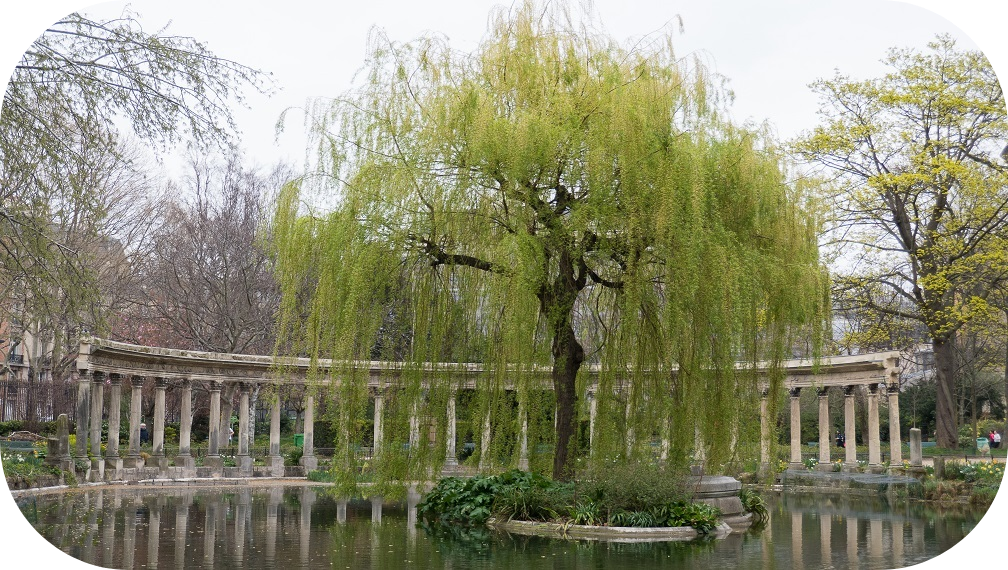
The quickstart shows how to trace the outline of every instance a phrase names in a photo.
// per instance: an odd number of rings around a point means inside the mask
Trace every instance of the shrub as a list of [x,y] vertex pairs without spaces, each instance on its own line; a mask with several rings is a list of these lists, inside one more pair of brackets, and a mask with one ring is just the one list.
[[752,513],[754,522],[766,522],[769,517],[769,512],[765,501],[762,496],[752,489],[747,488],[743,488],[740,493],[740,498],[745,512]]

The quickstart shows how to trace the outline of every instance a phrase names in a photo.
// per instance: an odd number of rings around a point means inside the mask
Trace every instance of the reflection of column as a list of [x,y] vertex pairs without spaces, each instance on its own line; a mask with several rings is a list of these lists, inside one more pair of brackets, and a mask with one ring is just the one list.
[[186,554],[186,548],[188,541],[188,524],[189,506],[192,500],[190,492],[186,492],[181,498],[176,506],[175,517],[175,564],[177,570],[183,570],[186,566],[185,562]]
[[89,413],[90,411],[90,373],[82,370],[78,379],[77,390],[77,398],[75,416],[75,425],[76,441],[74,454],[78,458],[87,458],[87,438],[90,425]]
[[830,448],[831,439],[829,418],[828,391],[828,387],[822,387],[817,390],[819,405],[819,471],[829,471],[831,468],[830,463],[831,459]]
[[419,451],[417,447],[419,444],[419,429],[418,406],[418,401],[412,401],[409,419],[408,450],[410,455],[415,457]]
[[125,570],[131,570],[134,566],[134,554],[136,550],[136,496],[127,499],[128,504],[124,512],[124,525],[125,527],[123,545],[123,553],[122,568]]
[[891,548],[893,555],[892,568],[900,568],[904,566],[904,522],[901,520],[890,521],[891,539]]
[[855,422],[855,412],[854,385],[848,385],[844,387],[845,436],[845,471],[857,471],[856,445]]
[[344,499],[337,502],[337,522],[341,524],[346,524],[347,505],[347,501]]
[[823,568],[828,568],[832,567],[831,533],[832,525],[831,526],[832,519],[830,515],[826,513],[820,512],[819,516],[820,524],[821,556],[821,563]]
[[88,510],[88,516],[84,541],[84,546],[82,559],[91,564],[96,564],[94,546],[95,548],[95,536],[98,531],[98,515],[102,510],[103,498],[103,490],[97,490],[94,494],[95,500],[95,504],[92,506],[86,503],[86,507]]
[[[218,495],[208,495],[205,510],[204,537],[204,566],[208,568],[213,568],[215,557],[214,549],[216,541],[216,529],[217,515],[216,517],[217,504],[220,499]],[[219,421],[214,421],[212,415],[210,425],[219,424]],[[218,441],[211,433],[210,442]]]
[[529,470],[528,447],[528,416],[526,399],[524,395],[524,391],[520,391],[518,398],[518,413],[519,435],[519,450],[518,469],[525,471]]
[[799,511],[792,511],[791,516],[791,530],[792,544],[791,548],[792,558],[792,563],[791,567],[796,570],[800,570],[803,566],[802,553],[802,513]]
[[597,412],[597,399],[594,391],[588,391],[589,405],[589,442],[590,448],[589,453],[594,455],[596,441],[595,438],[595,428]]
[[897,382],[891,382],[887,387],[889,414],[890,459],[890,465],[896,466],[902,463],[902,458],[899,407],[899,386]]
[[800,407],[800,387],[793,387],[790,391],[790,449],[791,455],[789,468],[795,469],[799,469],[803,467],[801,452],[801,430]]
[[384,400],[382,391],[380,389],[375,392],[374,399],[374,414],[373,437],[373,446],[372,457],[377,458],[380,452],[383,436],[383,406]]
[[148,541],[148,555],[147,568],[157,568],[159,561],[160,529],[161,508],[163,500],[163,496],[159,496],[149,510]]
[[144,462],[140,454],[140,429],[141,417],[142,389],[145,379],[141,376],[132,376],[131,379],[130,426],[128,448],[128,455],[123,467],[134,468],[132,469],[143,467]]
[[915,555],[919,556],[925,552],[925,521],[920,517],[912,519],[911,524],[911,531],[912,551]]
[[868,390],[867,401],[868,423],[869,466],[876,470],[881,467],[879,424],[878,395],[878,384],[868,384]]
[[110,395],[108,413],[108,432],[105,459],[106,463],[105,470],[109,479],[119,479],[121,475],[122,462],[119,456],[119,441],[121,401],[121,374],[109,374],[110,386]]
[[239,400],[239,419],[238,450],[236,460],[239,476],[244,477],[248,477],[252,475],[252,458],[249,453],[249,396],[250,384],[243,382],[239,384],[240,395]]
[[[235,511],[234,544],[233,552],[236,559],[240,565],[244,557],[244,550],[246,534],[246,522],[249,510],[251,499],[250,491],[247,487],[239,491],[236,504]],[[249,407],[246,404],[245,409]]]
[[449,394],[447,406],[446,446],[446,454],[443,472],[449,472],[454,470],[458,464],[456,454],[456,393],[453,389]]
[[282,493],[282,489],[275,487],[271,487],[268,492],[266,515],[266,521],[265,566],[271,568],[275,566],[275,558],[277,535],[278,511]]
[[191,454],[192,401],[192,383],[190,378],[182,379],[180,401],[181,407],[179,439],[179,452],[175,459],[176,466],[182,467],[182,477],[191,477],[195,475],[195,461]]
[[857,530],[858,522],[854,515],[850,515],[846,517],[847,545],[847,565],[851,568],[855,568],[859,566],[858,556],[857,535]]
[[311,515],[311,509],[315,500],[315,493],[310,487],[303,487],[301,490],[301,504],[299,536],[300,540],[300,559],[303,565],[309,565],[310,551]]
[[116,511],[111,509],[103,513],[103,524],[102,543],[104,554],[102,565],[107,568],[113,568],[112,556],[115,549],[115,519]]
[[300,463],[304,468],[306,476],[308,472],[317,468],[317,459],[314,454],[314,444],[313,440],[314,426],[314,398],[310,388],[306,389],[304,405],[304,432],[303,451]]
[[96,371],[92,373],[91,401],[90,406],[90,444],[92,471],[90,476],[92,481],[101,480],[103,474],[104,463],[101,452],[101,432],[103,415],[103,392],[105,373]]
[[883,526],[881,518],[873,518],[869,520],[870,540],[869,557],[877,559],[882,557],[882,530]]
[[383,496],[375,496],[370,499],[371,505],[371,521],[373,525],[381,524],[382,518]]
[[761,470],[765,473],[769,467],[770,461],[770,435],[769,437],[770,428],[768,414],[768,403],[767,399],[768,393],[767,389],[761,390],[760,407],[760,454]]
[[270,468],[271,475],[275,477],[282,477],[284,474],[284,467],[283,458],[280,454],[280,418],[281,414],[279,392],[273,396],[270,417],[270,439],[269,456],[267,460],[267,464]]
[[[208,420],[208,449],[206,457],[203,464],[211,470],[211,475],[215,477],[221,476],[223,472],[223,462],[219,454],[221,406],[221,397],[222,383],[218,381],[211,381],[209,384],[210,396],[210,408]],[[211,563],[213,559],[212,546],[211,547],[210,558],[206,560]]]

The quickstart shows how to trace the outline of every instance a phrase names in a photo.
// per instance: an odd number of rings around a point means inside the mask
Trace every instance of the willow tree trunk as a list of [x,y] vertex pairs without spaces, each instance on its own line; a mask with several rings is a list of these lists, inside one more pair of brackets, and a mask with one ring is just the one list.
[[954,372],[955,366],[954,338],[945,338],[935,337],[933,341],[933,350],[935,359],[936,377],[936,438],[938,447],[947,448],[954,448],[958,441],[956,425],[955,376]]

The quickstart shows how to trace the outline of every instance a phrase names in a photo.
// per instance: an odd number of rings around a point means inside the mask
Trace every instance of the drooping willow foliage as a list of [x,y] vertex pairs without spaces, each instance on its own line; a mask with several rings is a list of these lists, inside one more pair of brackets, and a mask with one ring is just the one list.
[[[818,261],[815,218],[802,191],[785,182],[781,157],[762,134],[737,127],[723,118],[724,89],[701,64],[677,58],[668,35],[651,36],[625,47],[557,7],[526,6],[495,12],[486,38],[474,53],[458,53],[436,36],[400,44],[373,33],[364,84],[339,98],[317,102],[309,114],[310,131],[318,148],[317,169],[283,191],[275,223],[283,340],[312,359],[335,359],[335,368],[319,366],[314,378],[328,395],[326,417],[337,433],[336,471],[351,480],[363,461],[358,446],[371,444],[370,361],[383,361],[378,378],[384,388],[381,448],[367,468],[382,482],[435,478],[445,460],[448,400],[458,397],[458,450],[475,443],[474,464],[491,471],[518,464],[524,424],[532,469],[569,479],[578,461],[662,461],[683,469],[698,456],[717,466],[759,446],[759,383],[781,384],[780,359],[788,357],[798,334],[818,347],[826,317],[828,277]],[[772,372],[758,378],[756,362],[766,360]]]

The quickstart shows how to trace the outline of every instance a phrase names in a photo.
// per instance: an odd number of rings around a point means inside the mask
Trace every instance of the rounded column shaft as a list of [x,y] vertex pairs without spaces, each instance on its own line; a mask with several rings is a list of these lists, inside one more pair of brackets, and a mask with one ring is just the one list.
[[219,440],[220,418],[221,392],[222,385],[218,382],[210,382],[210,411],[208,421],[208,456],[219,456]]
[[869,458],[869,465],[876,467],[880,466],[881,462],[880,447],[878,397],[878,384],[870,384],[868,387],[867,404],[868,418],[868,436]]
[[90,420],[89,415],[90,411],[91,387],[90,373],[82,371],[77,383],[77,397],[75,415],[75,427],[76,441],[74,453],[78,458],[85,458],[87,455],[87,446],[88,432],[90,428]]
[[831,441],[829,415],[828,389],[823,388],[818,391],[819,403],[819,463],[825,467],[829,465],[831,458],[830,451],[831,453],[830,445]]
[[110,395],[108,413],[108,438],[106,452],[106,458],[114,460],[119,458],[119,443],[121,396],[121,376],[118,374],[110,374]]
[[901,445],[902,445],[900,429],[899,398],[899,388],[898,384],[891,384],[887,390],[889,409],[889,426],[891,465],[897,465],[903,462]]
[[159,457],[164,456],[164,438],[165,416],[165,396],[167,385],[167,380],[163,378],[157,378],[155,381],[155,396],[154,419],[153,446],[153,455]]
[[844,410],[845,418],[845,462],[848,468],[852,469],[856,468],[857,461],[856,454],[855,412],[854,386],[845,386]]
[[799,468],[802,466],[801,449],[801,430],[800,407],[800,388],[791,388],[790,395],[790,449],[791,455],[790,462],[792,468]]
[[96,372],[92,374],[92,380],[90,410],[90,450],[93,458],[101,457],[101,431],[103,415],[103,400],[104,374],[100,372]]

